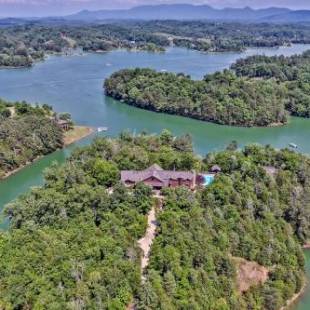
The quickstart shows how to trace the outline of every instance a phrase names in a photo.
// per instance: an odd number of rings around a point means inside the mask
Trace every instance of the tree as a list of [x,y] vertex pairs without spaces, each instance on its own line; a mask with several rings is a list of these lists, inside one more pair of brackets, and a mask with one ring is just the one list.
[[229,151],[236,151],[238,148],[238,142],[234,140],[235,141],[233,141],[227,146],[226,150]]
[[103,185],[107,187],[110,187],[115,184],[119,179],[119,171],[117,167],[114,163],[104,160],[100,159],[96,159],[93,165],[92,173],[95,179],[97,180],[98,184]]

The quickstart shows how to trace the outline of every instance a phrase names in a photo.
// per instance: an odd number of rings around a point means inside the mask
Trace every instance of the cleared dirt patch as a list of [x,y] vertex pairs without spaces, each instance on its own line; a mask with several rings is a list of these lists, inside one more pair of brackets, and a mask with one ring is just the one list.
[[65,131],[64,138],[64,142],[65,146],[69,145],[89,135],[93,132],[93,129],[88,127],[80,126],[74,126],[74,128],[73,129],[66,132]]
[[241,294],[242,293],[248,290],[250,287],[265,283],[267,281],[268,277],[269,270],[266,267],[262,266],[255,262],[244,260],[246,259],[234,257],[233,260],[236,265],[237,273],[237,284],[238,290]]

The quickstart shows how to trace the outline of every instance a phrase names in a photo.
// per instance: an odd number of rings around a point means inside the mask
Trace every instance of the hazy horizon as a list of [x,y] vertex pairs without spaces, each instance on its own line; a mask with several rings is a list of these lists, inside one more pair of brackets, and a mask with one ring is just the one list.
[[61,16],[78,12],[86,9],[90,10],[111,9],[126,9],[141,5],[166,4],[170,4],[183,3],[199,5],[205,4],[210,5],[216,8],[233,7],[244,7],[248,6],[255,9],[271,7],[284,7],[296,10],[305,9],[310,9],[310,0],[236,0],[163,0],[84,0],[0,0],[0,17],[30,17],[57,16]]

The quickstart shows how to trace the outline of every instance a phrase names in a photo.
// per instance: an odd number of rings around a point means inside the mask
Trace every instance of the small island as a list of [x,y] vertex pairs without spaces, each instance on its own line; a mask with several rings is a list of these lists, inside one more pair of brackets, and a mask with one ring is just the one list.
[[56,150],[75,142],[92,133],[92,128],[80,126],[75,126],[71,118],[71,115],[67,113],[56,114],[49,105],[37,105],[33,106],[24,102],[19,102],[11,103],[0,99],[0,179],[7,177],[21,169],[26,165],[43,156],[51,153]]
[[183,116],[224,125],[249,127],[258,126],[263,127],[283,125],[287,123],[290,115],[305,117],[310,117],[310,106],[309,75],[310,51],[301,55],[288,57],[276,57],[256,56],[239,60],[228,70],[207,75],[200,81],[192,80],[188,75],[163,72],[157,72],[151,69],[125,69],[112,74],[110,78],[105,80],[104,87],[107,95],[130,105],[149,110]]

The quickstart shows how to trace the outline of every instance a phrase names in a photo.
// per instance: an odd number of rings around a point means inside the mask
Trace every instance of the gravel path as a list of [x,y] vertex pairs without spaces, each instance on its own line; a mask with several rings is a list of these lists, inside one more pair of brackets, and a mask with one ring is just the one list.
[[151,246],[155,237],[157,225],[155,207],[153,207],[149,213],[148,216],[148,228],[147,228],[145,236],[138,241],[139,246],[142,250],[143,254],[141,261],[141,264],[142,274],[144,270],[148,265],[149,261],[149,256],[151,248]]

